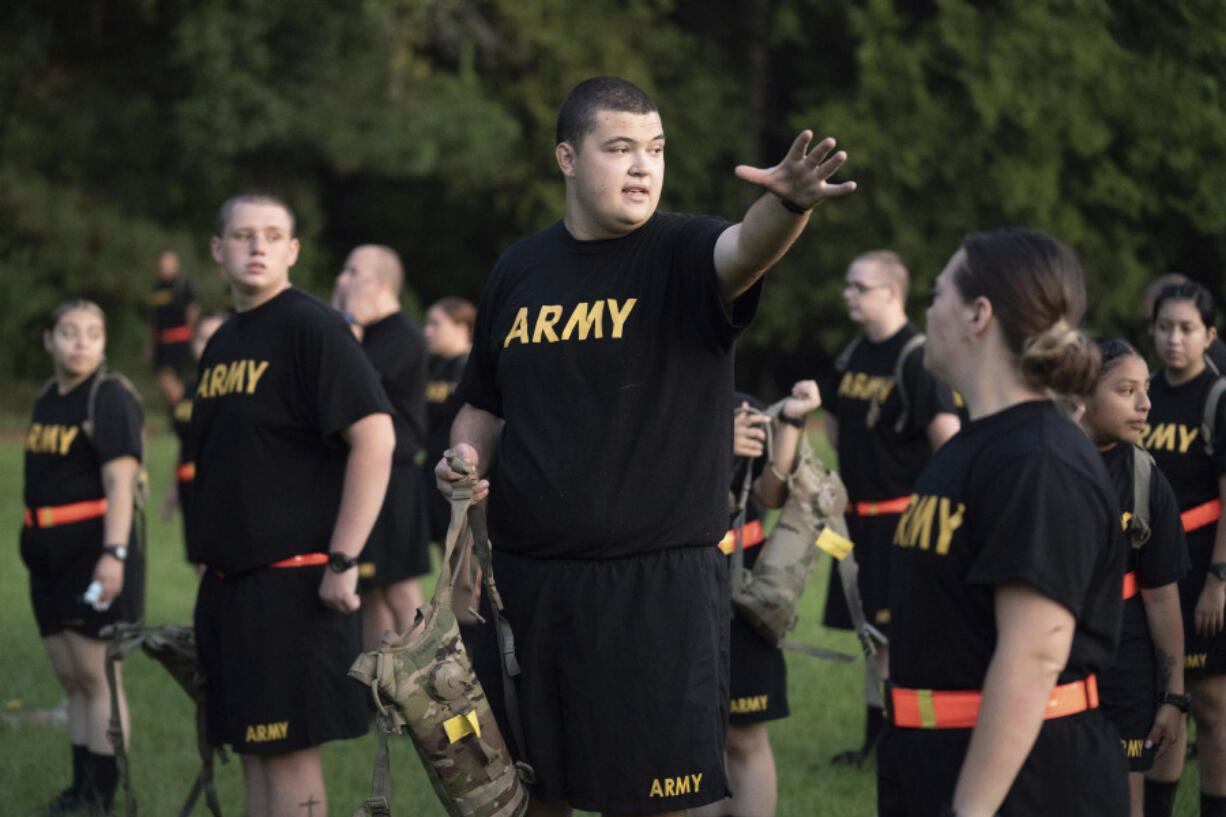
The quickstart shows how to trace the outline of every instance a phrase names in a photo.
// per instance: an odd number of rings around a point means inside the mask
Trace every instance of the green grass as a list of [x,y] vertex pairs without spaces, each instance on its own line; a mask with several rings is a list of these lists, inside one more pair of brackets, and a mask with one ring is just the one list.
[[[828,764],[829,757],[860,742],[862,727],[862,664],[840,665],[788,653],[791,717],[770,726],[778,768],[780,817],[868,817],[876,811],[874,769],[834,770]],[[189,700],[160,666],[137,652],[124,663],[133,724],[130,756],[140,813],[149,817],[176,814],[199,768]],[[0,434],[0,528],[12,534],[0,578],[0,608],[8,625],[0,633],[0,703],[9,714],[56,707],[63,697],[45,657],[28,602],[26,572],[18,556],[15,536],[21,524],[21,447],[17,434]],[[184,561],[180,521],[163,522],[157,514],[174,459],[173,438],[161,432],[150,439],[148,463],[154,494],[151,500],[147,621],[152,624],[190,624],[196,581],[194,572]],[[3,781],[5,815],[32,815],[64,786],[70,774],[67,732],[63,726],[0,725],[0,777]],[[323,755],[330,809],[334,817],[350,814],[366,798],[375,748],[373,734],[357,740],[324,745]],[[392,738],[393,814],[445,817],[407,738]],[[853,636],[818,626],[830,560],[824,560],[801,603],[801,623],[793,637],[848,652],[858,650]],[[217,783],[225,816],[237,817],[243,813],[241,771],[236,758],[217,768]],[[1191,763],[1180,792],[1176,815],[1196,814],[1196,767]],[[203,804],[196,805],[195,815],[208,813]],[[828,448],[819,453],[833,463]]]

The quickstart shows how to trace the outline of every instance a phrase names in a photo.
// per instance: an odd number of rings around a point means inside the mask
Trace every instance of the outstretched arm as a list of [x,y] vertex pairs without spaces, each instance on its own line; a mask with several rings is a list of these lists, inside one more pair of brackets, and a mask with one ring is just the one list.
[[715,266],[724,300],[729,303],[746,290],[787,251],[807,223],[810,210],[826,198],[841,196],[856,190],[855,181],[832,185],[826,181],[845,163],[847,156],[843,151],[831,153],[835,146],[834,138],[826,138],[806,152],[813,137],[812,131],[806,130],[799,134],[784,159],[771,169],[740,165],[734,170],[738,177],[765,188],[768,192],[752,205],[741,222],[724,231],[715,245]]

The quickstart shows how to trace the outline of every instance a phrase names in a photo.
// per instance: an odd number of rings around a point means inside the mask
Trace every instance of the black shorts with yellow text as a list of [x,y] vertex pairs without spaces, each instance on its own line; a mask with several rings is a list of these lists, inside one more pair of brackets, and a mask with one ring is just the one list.
[[[606,560],[536,559],[494,551],[494,573],[512,630],[522,671],[516,683],[526,746],[514,749],[535,768],[537,782],[532,793],[541,801],[563,801],[586,811],[651,813],[685,810],[723,799],[728,794],[723,757],[729,701],[728,675],[730,600],[725,556],[708,544]],[[474,665],[508,744],[514,745],[505,710],[497,646],[491,625],[480,625],[466,634]],[[490,619],[488,598],[482,597],[483,616]]]
[[326,607],[317,595],[325,566],[266,568],[223,577],[211,570],[204,572],[194,613],[198,648],[206,683],[207,736],[212,745],[232,744],[236,753],[277,755],[363,734],[368,730],[367,691],[346,676],[360,649],[359,615],[341,614]]
[[1142,598],[1138,595],[1125,602],[1121,640],[1112,666],[1097,677],[1102,711],[1118,730],[1130,771],[1140,772],[1152,769],[1156,748],[1145,748],[1145,740],[1153,726],[1157,705],[1158,684],[1154,646],[1149,634]]

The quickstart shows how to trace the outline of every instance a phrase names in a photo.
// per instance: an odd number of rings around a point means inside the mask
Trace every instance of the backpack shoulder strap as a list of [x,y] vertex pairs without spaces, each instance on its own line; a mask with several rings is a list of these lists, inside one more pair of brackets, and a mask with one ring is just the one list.
[[905,429],[909,414],[910,400],[903,382],[903,375],[906,362],[911,354],[922,347],[926,340],[926,336],[922,333],[917,333],[906,342],[900,352],[896,361],[894,372],[895,387],[898,391],[901,404],[901,409],[894,427],[895,432],[901,434]]
[[1214,452],[1214,432],[1218,410],[1223,394],[1226,390],[1226,377],[1217,377],[1208,391],[1204,405],[1201,432],[1205,451],[1207,455],[1212,456]]
[[1151,529],[1149,523],[1150,513],[1149,500],[1153,469],[1155,465],[1152,457],[1146,449],[1134,444],[1133,449],[1133,505],[1132,514],[1127,527],[1127,533],[1133,548],[1138,549],[1148,542],[1151,535]]
[[97,395],[105,381],[116,381],[135,399],[138,404],[142,404],[141,396],[130,380],[121,373],[107,370],[104,363],[102,364],[90,388],[87,400],[87,414],[86,419],[82,424],[82,429],[92,442],[94,438]]
[[862,341],[862,337],[858,336],[845,346],[836,359],[834,365],[835,370],[840,374],[845,372],[850,364],[851,357]]

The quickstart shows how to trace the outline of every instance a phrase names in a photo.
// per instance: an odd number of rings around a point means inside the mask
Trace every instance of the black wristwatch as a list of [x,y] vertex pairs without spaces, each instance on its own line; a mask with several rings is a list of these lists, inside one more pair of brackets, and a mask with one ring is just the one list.
[[790,417],[780,411],[778,418],[780,422],[803,430],[806,426],[806,417],[796,418]]
[[1192,696],[1188,693],[1179,694],[1167,692],[1159,697],[1159,704],[1169,704],[1175,707],[1185,714],[1189,711]]
[[1220,580],[1226,582],[1226,562],[1218,562],[1209,564],[1208,573],[1214,576]]
[[121,562],[125,562],[127,555],[127,547],[124,545],[104,545],[102,549],[103,553],[111,556]]
[[342,552],[330,552],[328,558],[328,567],[335,573],[343,573],[359,564],[356,558],[348,556]]

